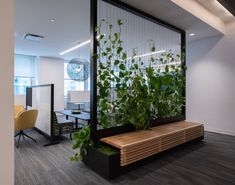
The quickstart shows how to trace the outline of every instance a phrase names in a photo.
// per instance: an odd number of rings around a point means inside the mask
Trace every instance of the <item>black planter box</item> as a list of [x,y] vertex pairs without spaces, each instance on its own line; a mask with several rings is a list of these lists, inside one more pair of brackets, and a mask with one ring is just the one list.
[[108,155],[101,152],[95,148],[92,147],[88,149],[87,154],[83,160],[84,163],[90,168],[104,178],[110,180],[108,179],[112,179],[121,175],[120,158],[120,152],[118,152],[112,155]]
[[198,142],[204,139],[204,135],[200,137],[192,140],[177,146],[161,152],[154,155],[141,160],[123,167],[120,166],[120,151],[112,155],[108,155],[101,152],[95,148],[92,147],[88,149],[87,154],[84,158],[83,161],[88,167],[104,178],[108,180],[121,176],[123,174],[127,173],[132,170],[145,165],[145,164],[150,163],[156,159],[168,153],[174,152],[182,149],[182,147]]

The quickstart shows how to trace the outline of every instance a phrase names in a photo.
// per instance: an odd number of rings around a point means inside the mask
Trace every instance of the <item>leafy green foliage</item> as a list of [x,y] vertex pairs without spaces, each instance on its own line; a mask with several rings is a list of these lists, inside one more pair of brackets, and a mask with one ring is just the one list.
[[[121,33],[123,22],[122,20],[117,20],[117,25],[112,25],[103,19],[97,28],[97,35],[101,35],[103,36],[98,38],[98,53],[94,56],[98,63],[98,79],[97,83],[98,87],[98,93],[97,100],[99,111],[98,119],[100,124],[105,128],[112,126],[110,125],[129,124],[134,125],[137,130],[150,128],[151,124],[150,123],[153,118],[164,118],[181,115],[185,100],[183,95],[183,91],[185,80],[183,73],[185,69],[184,62],[184,55],[174,55],[171,51],[163,53],[158,59],[152,55],[147,65],[141,58],[137,57],[137,53],[134,49],[132,55],[129,59],[123,48],[123,42],[121,39]],[[155,53],[156,47],[152,40],[150,43],[150,51]],[[109,30],[109,34],[104,35],[100,32],[104,26]],[[119,28],[119,32],[112,30],[115,28]]]
[[73,139],[75,142],[72,148],[74,149],[74,150],[79,148],[80,151],[74,155],[74,156],[69,159],[72,161],[79,161],[83,159],[83,158],[87,153],[87,149],[93,145],[93,142],[90,137],[90,128],[89,126],[85,126],[78,132],[74,133],[73,138]]
[[[92,56],[98,63],[97,83],[98,89],[97,102],[99,111],[98,120],[102,127],[106,128],[112,125],[127,124],[131,124],[138,130],[151,128],[151,120],[154,118],[166,118],[181,115],[185,100],[183,93],[185,82],[184,72],[187,68],[184,64],[185,56],[183,52],[181,56],[173,54],[171,51],[163,53],[157,58],[151,55],[148,66],[142,59],[137,57],[137,53],[134,49],[132,55],[129,59],[122,46],[123,42],[121,39],[121,28],[123,24],[123,20],[117,20],[117,25],[111,24],[104,20],[102,20],[96,29],[97,35],[101,35],[97,40],[98,52]],[[80,152],[76,153],[71,159],[73,161],[80,161],[86,154],[88,148],[94,145],[94,144],[90,137],[90,130],[89,126],[85,126],[82,130],[74,134],[75,145],[73,145],[73,149],[80,149]],[[99,145],[95,145],[96,149],[103,153],[110,155],[114,154],[117,151],[107,146]],[[150,44],[150,52],[156,52],[156,45],[151,41]],[[106,26],[109,31],[107,35],[101,33],[101,27]],[[113,27],[117,26],[120,32],[114,32]]]
[[106,144],[100,142],[96,142],[93,147],[100,152],[106,155],[113,155],[118,153],[119,151],[119,150]]

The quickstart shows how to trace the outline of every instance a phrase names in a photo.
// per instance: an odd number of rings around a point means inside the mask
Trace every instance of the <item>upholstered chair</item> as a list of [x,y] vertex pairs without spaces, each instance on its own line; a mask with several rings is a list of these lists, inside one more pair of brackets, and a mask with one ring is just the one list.
[[15,130],[19,132],[14,136],[16,137],[18,136],[17,148],[19,147],[19,143],[22,135],[23,139],[25,135],[27,137],[29,138],[35,142],[36,142],[36,140],[26,134],[25,133],[24,131],[28,129],[34,128],[35,126],[36,121],[38,113],[38,110],[26,110],[17,114],[17,115],[14,119]]

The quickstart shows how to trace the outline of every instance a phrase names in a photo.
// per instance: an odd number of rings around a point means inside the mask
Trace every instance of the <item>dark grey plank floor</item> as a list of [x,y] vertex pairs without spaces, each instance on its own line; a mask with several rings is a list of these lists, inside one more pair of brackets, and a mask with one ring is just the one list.
[[69,158],[74,153],[71,149],[72,142],[67,139],[63,140],[61,144],[48,147],[41,146],[46,143],[45,139],[35,131],[30,131],[29,134],[38,140],[37,144],[28,140],[22,141],[20,147],[15,149],[15,185],[108,185],[112,184],[131,185],[211,185],[235,185],[235,137],[207,132],[205,134],[205,138],[204,142],[200,142],[192,145],[183,147],[182,149],[172,152],[161,157],[146,165],[128,173],[112,181],[107,181],[102,178],[89,169],[82,163],[78,163],[70,162]]

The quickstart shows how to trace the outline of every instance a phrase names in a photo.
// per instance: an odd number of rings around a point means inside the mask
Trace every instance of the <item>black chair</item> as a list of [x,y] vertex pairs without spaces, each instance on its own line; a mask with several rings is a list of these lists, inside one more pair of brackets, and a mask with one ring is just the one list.
[[53,124],[54,134],[55,136],[59,136],[63,134],[70,134],[70,139],[72,139],[72,134],[74,131],[74,124],[71,120],[67,120],[67,119],[61,117],[57,117],[56,113],[54,111],[54,120]]

